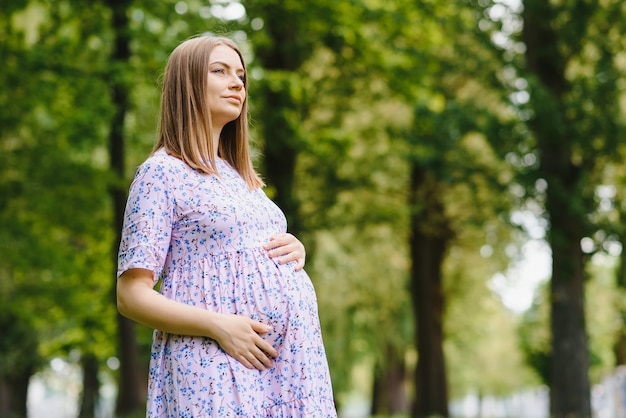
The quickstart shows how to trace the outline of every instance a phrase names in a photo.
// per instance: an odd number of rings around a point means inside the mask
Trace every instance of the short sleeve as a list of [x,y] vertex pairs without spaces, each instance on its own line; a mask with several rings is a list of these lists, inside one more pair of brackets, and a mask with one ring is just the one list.
[[150,159],[140,166],[131,185],[125,211],[118,258],[118,265],[117,278],[126,270],[134,268],[141,268],[153,271],[155,284],[162,272],[169,248],[175,207],[169,180],[169,173],[166,165],[154,159]]

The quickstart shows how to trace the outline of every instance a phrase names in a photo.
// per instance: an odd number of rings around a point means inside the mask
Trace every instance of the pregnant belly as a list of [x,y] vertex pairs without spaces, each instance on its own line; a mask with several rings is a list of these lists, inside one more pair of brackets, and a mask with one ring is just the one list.
[[295,352],[306,346],[307,339],[319,331],[319,324],[317,303],[313,286],[309,278],[304,271],[294,272],[292,267],[279,266],[279,271],[291,269],[273,280],[273,285],[266,286],[260,297],[255,297],[255,308],[251,312],[250,317],[272,326],[272,331],[262,337],[269,341],[277,349],[286,345],[288,349]]
[[178,269],[176,276],[164,281],[163,293],[167,296],[179,301],[221,313],[243,315],[271,326],[273,331],[262,336],[277,349],[281,349],[287,343],[287,350],[296,350],[305,345],[307,334],[319,332],[319,323],[315,290],[308,275],[302,270],[295,272],[294,264],[280,265],[269,258],[266,251],[260,247],[247,250],[227,253],[203,260],[195,266]]

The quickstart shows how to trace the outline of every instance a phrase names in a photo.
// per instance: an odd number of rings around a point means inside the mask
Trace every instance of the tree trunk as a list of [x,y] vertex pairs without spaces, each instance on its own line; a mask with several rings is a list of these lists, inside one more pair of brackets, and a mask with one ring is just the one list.
[[538,176],[547,182],[546,209],[550,222],[549,239],[553,261],[551,285],[551,306],[552,358],[550,381],[551,413],[553,417],[591,417],[587,343],[584,307],[584,257],[580,247],[587,221],[581,186],[582,169],[573,163],[572,148],[576,132],[572,127],[576,121],[569,120],[565,111],[565,99],[569,87],[565,74],[567,61],[559,47],[559,34],[555,32],[556,13],[551,3],[543,0],[525,0],[523,16],[524,20],[523,37],[526,44],[526,60],[531,80],[537,83],[531,91],[535,114],[530,126],[536,136],[541,159]]
[[33,372],[32,368],[29,368],[10,376],[2,376],[0,373],[0,417],[15,418],[27,418],[28,414],[27,405],[27,397],[29,382]]
[[83,383],[79,418],[94,418],[99,395],[99,388],[100,388],[98,376],[98,360],[93,354],[84,355],[81,361],[82,365],[83,376],[82,383]]
[[418,352],[418,362],[415,377],[416,396],[413,417],[420,418],[435,415],[448,418],[448,396],[445,361],[443,350],[443,331],[442,322],[444,306],[444,298],[442,284],[442,265],[448,242],[451,235],[445,216],[436,181],[421,167],[413,165],[411,172],[410,194],[411,222],[410,252],[411,256],[410,288],[414,310],[416,330],[416,344]]
[[147,388],[146,384],[147,378],[144,373],[144,369],[139,360],[138,349],[136,341],[135,323],[118,314],[119,338],[119,349],[120,373],[118,383],[118,394],[116,410],[117,414],[122,416],[138,414],[144,410],[147,396]]
[[[626,306],[620,304],[617,309],[618,309],[622,326],[618,328],[614,345],[615,366],[626,365]],[[626,295],[626,236],[623,232],[620,241],[623,249],[620,256],[620,264],[616,274],[616,286],[617,290],[622,296],[621,300],[624,300],[624,295]],[[621,215],[622,219],[625,217]]]
[[[275,192],[272,199],[284,212],[288,222],[290,232],[298,236],[301,230],[298,216],[299,206],[294,194],[293,188],[298,151],[296,147],[297,141],[297,134],[291,126],[290,121],[284,117],[285,109],[293,107],[293,101],[291,97],[289,85],[281,85],[280,89],[276,90],[266,83],[263,92],[263,110],[260,109],[258,120],[263,120],[264,156],[264,173],[269,185],[273,187]],[[285,84],[289,83],[285,79]]]
[[272,200],[279,206],[286,216],[290,232],[297,236],[302,232],[298,214],[300,208],[293,189],[300,140],[294,125],[295,121],[290,119],[290,113],[297,109],[297,105],[292,94],[291,77],[302,63],[298,55],[293,52],[297,45],[298,30],[294,25],[295,18],[287,7],[279,7],[268,9],[263,6],[259,12],[266,24],[270,48],[257,48],[257,58],[263,68],[267,69],[268,76],[259,87],[260,92],[259,103],[263,104],[258,107],[255,119],[262,121],[262,137],[264,142],[263,157],[264,175],[268,184],[273,190]]
[[[123,73],[128,67],[130,56],[130,41],[128,12],[131,2],[127,0],[107,0],[112,12],[112,24],[115,37],[111,60],[111,69],[110,81],[112,100],[115,107],[115,112],[111,122],[109,137],[109,146],[110,164],[116,180],[110,190],[113,202],[114,218],[114,227],[115,238],[113,252],[114,271],[117,271],[117,252],[121,237],[121,231],[123,224],[123,217],[126,201],[126,188],[121,186],[124,182],[125,172],[124,124],[129,104],[129,86],[124,81]],[[139,359],[134,322],[118,314],[117,318],[118,328],[120,369],[118,387],[118,396],[116,410],[119,415],[138,413],[145,408],[145,386]]]
[[9,417],[11,412],[11,400],[10,402],[11,397],[10,386],[6,378],[0,372],[0,416],[5,417]]
[[585,281],[583,255],[579,244],[582,237],[579,226],[585,221],[574,216],[568,216],[556,208],[562,208],[567,202],[558,201],[549,193],[548,200],[553,202],[549,211],[552,224],[550,233],[553,263],[551,287],[552,316],[551,320],[552,336],[551,397],[551,414],[555,417],[591,417],[590,394],[590,385],[588,377],[588,358],[584,306],[584,285]]
[[392,416],[407,413],[409,409],[408,404],[405,387],[406,379],[406,364],[404,358],[404,353],[387,343],[384,359],[376,363],[374,377],[372,399],[371,416]]
[[0,345],[0,417],[17,418],[27,418],[27,396],[30,379],[33,374],[42,363],[38,353],[39,341],[39,334],[33,324],[30,316],[19,313],[10,306],[4,310],[0,310],[0,328],[2,332],[2,339]]

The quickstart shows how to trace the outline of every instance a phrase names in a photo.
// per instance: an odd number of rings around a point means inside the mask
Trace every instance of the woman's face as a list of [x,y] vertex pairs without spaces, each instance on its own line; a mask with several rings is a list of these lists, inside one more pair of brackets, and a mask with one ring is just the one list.
[[246,91],[244,86],[245,72],[240,58],[236,51],[229,47],[224,45],[219,45],[214,47],[210,55],[209,62],[209,70],[207,84],[207,99],[211,114],[212,122],[215,128],[221,129],[224,125],[236,119],[241,113],[244,102],[246,99]]

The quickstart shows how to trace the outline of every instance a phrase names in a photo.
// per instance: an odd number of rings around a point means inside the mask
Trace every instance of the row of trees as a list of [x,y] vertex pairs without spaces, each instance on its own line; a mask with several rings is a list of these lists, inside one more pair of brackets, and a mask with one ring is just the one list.
[[[591,417],[589,369],[592,378],[626,359],[623,319],[626,306],[618,300],[606,303],[607,288],[624,293],[624,271],[591,267],[603,252],[614,258],[625,237],[621,221],[625,209],[623,156],[624,6],[619,0],[493,2],[487,0],[429,1],[237,1],[26,0],[4,2],[0,7],[0,52],[2,89],[0,93],[0,319],[0,415],[25,417],[28,380],[53,357],[78,353],[84,376],[80,417],[93,417],[102,372],[115,373],[119,383],[117,413],[122,416],[143,410],[149,331],[116,315],[113,299],[115,256],[126,192],[133,171],[152,147],[159,104],[158,80],[168,54],[182,40],[205,31],[230,35],[244,46],[249,64],[251,113],[258,164],[268,184],[268,194],[286,211],[291,231],[308,244],[308,268],[317,288],[325,339],[339,407],[352,389],[371,393],[373,414],[448,415],[448,399],[470,389],[493,393],[543,381],[550,386],[552,415]],[[509,221],[514,210],[543,219],[553,256],[552,279],[545,300],[527,313],[520,346],[516,345],[515,317],[503,309],[486,286],[490,277],[507,268],[524,236],[522,229]],[[589,302],[611,307],[585,315],[585,287],[594,286]],[[119,371],[106,370],[105,360],[115,355],[122,362]],[[533,375],[521,361],[524,353],[537,373]],[[588,343],[587,323],[598,324]]]

